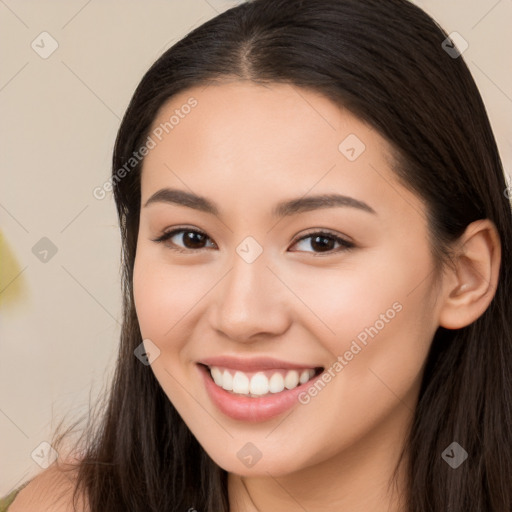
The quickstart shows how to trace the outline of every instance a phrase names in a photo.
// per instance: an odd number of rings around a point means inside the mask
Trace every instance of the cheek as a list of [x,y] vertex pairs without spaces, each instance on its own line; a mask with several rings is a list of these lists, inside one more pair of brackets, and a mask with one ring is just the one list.
[[151,249],[142,245],[137,251],[133,275],[133,289],[135,308],[142,338],[151,340],[160,349],[160,356],[152,362],[151,369],[170,401],[180,410],[185,410],[190,399],[183,391],[183,383],[188,379],[186,363],[189,359],[186,354],[187,333],[190,332],[189,316],[195,312],[194,306],[204,292],[190,276],[192,270],[164,264],[161,257],[157,259]]
[[388,250],[380,250],[378,255],[369,251],[363,256],[350,260],[336,268],[324,269],[306,269],[289,273],[287,282],[309,309],[296,321],[305,325],[327,349],[335,362],[339,355],[344,360],[333,371],[336,375],[345,374],[346,378],[336,379],[346,401],[352,393],[372,403],[373,398],[380,400],[384,398],[380,392],[389,393],[386,383],[399,394],[404,393],[418,377],[428,353],[433,335],[436,329],[434,299],[431,273],[432,263],[426,242],[419,240],[409,246],[390,245]]
[[152,256],[151,252],[141,248],[136,257],[133,278],[133,288],[135,307],[142,335],[147,338],[153,338],[162,342],[167,338],[176,338],[176,334],[181,326],[187,322],[182,320],[192,312],[208,289],[210,279],[194,269],[174,265],[170,266],[163,261]]
[[[293,319],[298,323],[307,324],[308,328],[317,335],[319,340],[329,343],[331,352],[338,354],[349,348],[351,340],[359,335],[364,341],[366,329],[376,325],[378,331],[386,331],[391,324],[400,324],[405,316],[421,314],[425,309],[425,295],[429,281],[425,279],[430,273],[430,264],[428,252],[416,255],[414,265],[411,264],[410,248],[402,249],[391,245],[386,248],[365,251],[348,257],[335,266],[327,267],[319,267],[304,265],[300,267],[284,266],[279,270],[279,274],[299,300],[294,310],[297,316]],[[397,310],[407,311],[405,315]]]
[[171,327],[171,318],[167,318],[163,315],[162,300],[164,297],[165,283],[159,278],[157,273],[151,270],[152,266],[145,263],[143,256],[137,255],[134,268],[133,283],[134,302],[137,316],[143,338],[160,338],[159,332]]

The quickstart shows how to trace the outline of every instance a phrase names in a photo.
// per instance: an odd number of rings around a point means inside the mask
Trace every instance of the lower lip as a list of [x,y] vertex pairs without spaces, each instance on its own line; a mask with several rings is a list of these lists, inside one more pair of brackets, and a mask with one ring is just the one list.
[[278,416],[299,403],[298,398],[299,394],[311,386],[318,376],[314,377],[307,382],[291,390],[285,390],[275,394],[271,394],[256,398],[246,397],[241,395],[233,394],[220,387],[215,384],[207,367],[203,365],[197,365],[203,377],[209,397],[222,413],[236,420],[251,422],[262,422]]

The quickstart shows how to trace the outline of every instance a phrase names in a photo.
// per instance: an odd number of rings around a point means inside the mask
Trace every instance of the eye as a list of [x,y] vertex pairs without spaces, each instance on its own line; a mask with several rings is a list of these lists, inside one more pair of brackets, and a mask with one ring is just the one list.
[[[163,243],[172,250],[180,252],[197,252],[206,249],[205,242],[211,239],[203,232],[198,230],[187,228],[177,228],[164,233],[153,241],[159,243]],[[297,240],[292,246],[303,243],[310,238],[309,246],[315,250],[311,251],[317,255],[324,253],[335,253],[351,249],[355,247],[353,243],[327,231],[317,231],[308,234]],[[178,245],[175,241],[172,241],[173,238],[180,240],[183,246]],[[217,247],[214,241],[210,247]],[[338,244],[337,248],[333,247]]]
[[[203,243],[210,238],[204,233],[200,231],[187,228],[177,228],[165,233],[161,236],[153,241],[159,243],[163,243],[171,249],[180,252],[199,251],[206,248]],[[176,238],[181,240],[185,247],[181,247],[171,240],[176,237]]]
[[[349,250],[355,247],[355,244],[336,235],[327,231],[321,231],[317,232],[313,232],[299,239],[294,245],[301,243],[317,250],[312,251],[318,255],[325,253],[336,253]],[[339,244],[339,247],[335,251],[334,245]],[[310,239],[310,242],[303,242]],[[310,250],[305,252],[311,252]]]

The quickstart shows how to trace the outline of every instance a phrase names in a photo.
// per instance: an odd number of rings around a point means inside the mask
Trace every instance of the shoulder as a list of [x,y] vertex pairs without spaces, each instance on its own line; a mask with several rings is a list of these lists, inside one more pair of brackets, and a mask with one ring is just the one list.
[[[12,503],[8,508],[8,512],[73,512],[73,495],[77,470],[76,464],[60,463],[59,465],[54,464],[36,476],[25,485],[17,495]],[[78,500],[76,512],[88,512],[83,506],[82,500]]]

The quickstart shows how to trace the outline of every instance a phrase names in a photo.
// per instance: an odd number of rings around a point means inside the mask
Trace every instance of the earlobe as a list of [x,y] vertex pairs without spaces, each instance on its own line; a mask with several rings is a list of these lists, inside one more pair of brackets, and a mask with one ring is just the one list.
[[443,304],[439,314],[439,325],[448,329],[457,329],[462,328],[472,323],[482,315],[488,307],[494,296],[497,288],[501,258],[501,245],[499,235],[493,222],[488,219],[472,222],[458,241],[457,250],[453,265],[445,276]]

